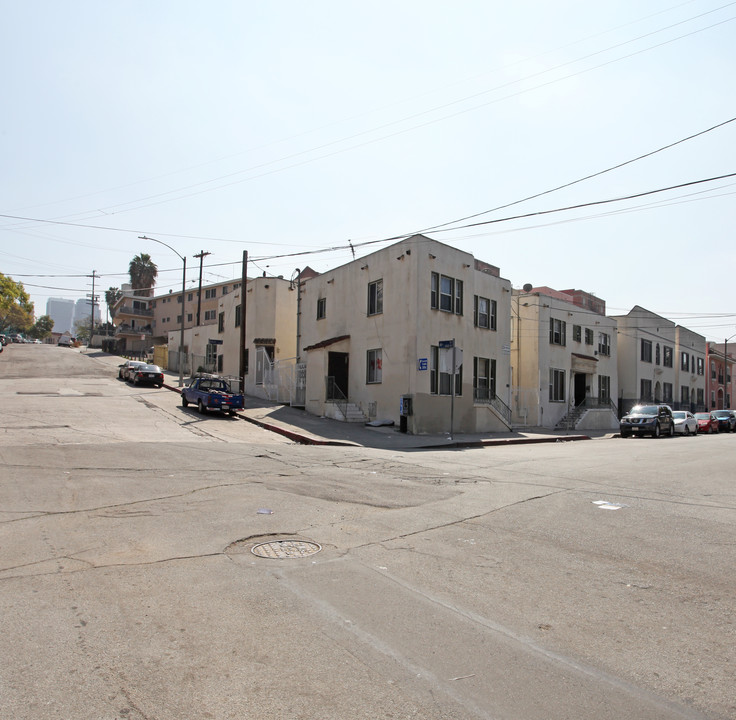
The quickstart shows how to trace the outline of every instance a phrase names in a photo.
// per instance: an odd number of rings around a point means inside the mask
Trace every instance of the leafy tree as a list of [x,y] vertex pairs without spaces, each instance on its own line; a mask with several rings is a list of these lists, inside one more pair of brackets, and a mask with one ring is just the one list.
[[73,333],[77,340],[84,342],[87,342],[90,338],[90,317],[78,319],[74,324]]
[[135,295],[146,296],[152,296],[155,283],[158,272],[157,267],[149,255],[145,253],[141,253],[133,258],[129,265],[129,273],[133,290]]
[[123,294],[119,288],[115,287],[111,287],[105,291],[105,300],[108,307],[109,315],[111,320],[114,319],[115,313],[115,306]]
[[25,332],[33,326],[34,318],[34,306],[28,294],[21,283],[15,281],[10,277],[0,273],[0,333],[11,328],[19,332]]
[[54,325],[53,319],[49,315],[44,315],[38,318],[33,326],[28,332],[30,337],[41,340],[49,336],[50,335]]

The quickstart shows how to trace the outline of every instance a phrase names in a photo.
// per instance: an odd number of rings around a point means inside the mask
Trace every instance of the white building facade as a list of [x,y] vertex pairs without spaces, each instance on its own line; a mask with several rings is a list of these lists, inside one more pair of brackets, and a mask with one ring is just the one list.
[[500,277],[498,267],[477,260],[471,255],[418,234],[302,283],[299,357],[306,362],[306,409],[313,414],[340,417],[340,407],[353,406],[365,420],[391,420],[409,433],[476,432],[508,430],[510,426],[509,395],[510,282]]
[[576,291],[579,298],[598,302],[577,302],[573,295],[546,287],[534,288],[526,286],[525,290],[514,290],[511,309],[513,329],[511,347],[513,382],[511,405],[514,424],[518,426],[589,430],[615,429],[619,426],[615,400],[618,392],[616,320],[605,316],[605,303],[586,293]]
[[620,394],[619,403],[621,412],[625,412],[639,402],[669,403],[674,409],[705,410],[706,367],[706,349],[704,337],[640,306],[635,306],[625,315],[615,317],[618,324],[618,369]]

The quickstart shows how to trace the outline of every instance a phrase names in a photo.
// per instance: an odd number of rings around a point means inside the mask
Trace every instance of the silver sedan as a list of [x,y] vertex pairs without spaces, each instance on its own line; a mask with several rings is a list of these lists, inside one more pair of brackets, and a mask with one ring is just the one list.
[[697,425],[697,421],[692,413],[688,411],[673,411],[674,423],[675,432],[684,435],[697,435],[698,426]]

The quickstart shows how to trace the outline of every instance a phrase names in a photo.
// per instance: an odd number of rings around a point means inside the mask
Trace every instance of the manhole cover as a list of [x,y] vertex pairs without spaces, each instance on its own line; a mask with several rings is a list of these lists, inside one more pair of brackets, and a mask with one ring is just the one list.
[[318,543],[309,541],[283,540],[260,543],[254,546],[251,551],[256,557],[275,559],[293,559],[306,557],[319,552],[322,548]]

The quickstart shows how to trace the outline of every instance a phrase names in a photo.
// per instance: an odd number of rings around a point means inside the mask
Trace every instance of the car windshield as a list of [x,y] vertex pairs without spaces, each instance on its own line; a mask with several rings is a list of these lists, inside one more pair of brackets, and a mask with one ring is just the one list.
[[673,413],[673,417],[676,419],[686,419],[687,416],[685,411],[676,411],[674,412]]
[[709,420],[711,417],[710,413],[696,413],[695,416],[698,419],[705,420]]
[[719,418],[730,418],[730,412],[728,411],[717,411],[713,413],[715,414],[714,415]]
[[658,414],[658,407],[653,405],[640,405],[632,408],[630,414],[652,415],[655,416]]

